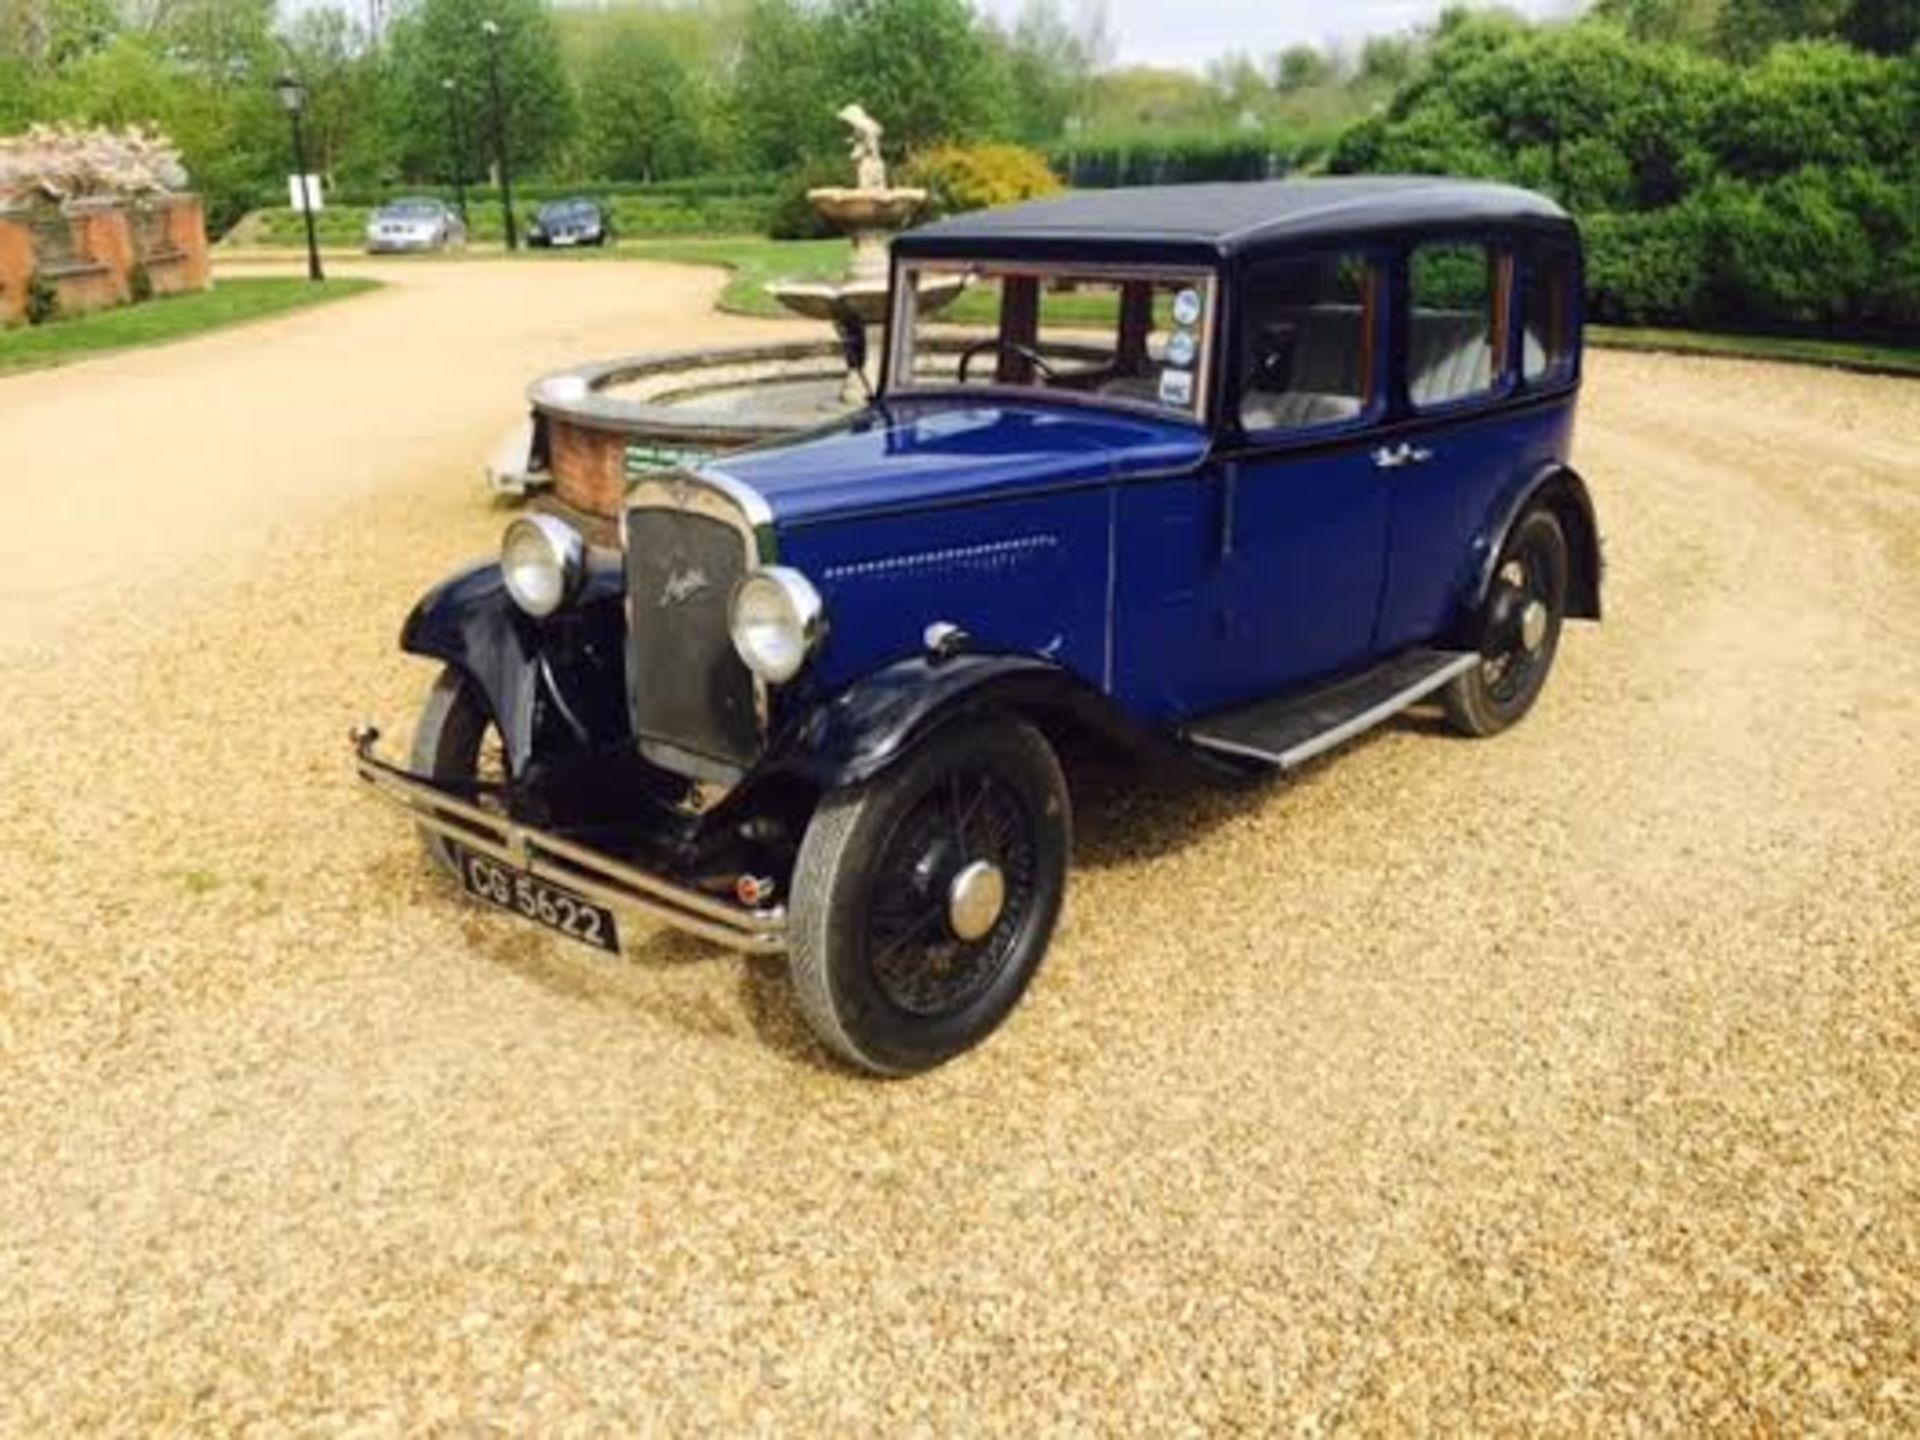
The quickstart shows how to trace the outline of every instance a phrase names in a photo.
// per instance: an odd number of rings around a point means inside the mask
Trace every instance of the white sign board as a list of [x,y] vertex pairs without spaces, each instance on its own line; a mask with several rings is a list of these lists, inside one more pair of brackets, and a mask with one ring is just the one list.
[[312,174],[302,175],[290,175],[288,179],[290,207],[297,212],[307,208],[316,213],[324,210],[320,176]]

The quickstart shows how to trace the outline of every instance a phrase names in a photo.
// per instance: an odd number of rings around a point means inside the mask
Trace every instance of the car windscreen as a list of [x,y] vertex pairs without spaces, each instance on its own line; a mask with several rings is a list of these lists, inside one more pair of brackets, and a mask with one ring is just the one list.
[[597,218],[597,207],[590,201],[566,201],[550,203],[541,207],[537,213],[542,223],[578,223],[591,221]]
[[973,390],[1021,391],[1203,418],[1215,320],[1215,279],[1208,271],[945,260],[904,264],[896,304],[890,387],[898,391]]
[[380,210],[377,218],[384,220],[395,220],[416,221],[437,219],[441,213],[438,202],[427,200],[403,200],[390,203]]

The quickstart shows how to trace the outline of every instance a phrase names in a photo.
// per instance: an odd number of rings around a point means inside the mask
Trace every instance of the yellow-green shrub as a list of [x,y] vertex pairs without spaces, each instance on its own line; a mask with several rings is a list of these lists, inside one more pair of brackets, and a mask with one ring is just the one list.
[[939,215],[999,206],[1056,193],[1064,187],[1040,153],[1018,145],[989,143],[974,145],[942,145],[914,156],[906,168],[905,183],[929,190],[928,214]]

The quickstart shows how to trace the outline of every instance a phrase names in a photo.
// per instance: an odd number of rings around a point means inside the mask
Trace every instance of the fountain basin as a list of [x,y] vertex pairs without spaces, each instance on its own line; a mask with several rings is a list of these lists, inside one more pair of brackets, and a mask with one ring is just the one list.
[[[685,468],[741,447],[785,437],[827,423],[858,407],[844,398],[844,356],[836,339],[822,338],[695,350],[645,353],[582,365],[540,377],[526,391],[531,415],[486,469],[495,494],[532,497],[536,507],[560,514],[598,544],[617,543],[617,521],[628,486],[651,474]],[[961,339],[929,340],[928,352],[960,351]]]
[[898,231],[905,226],[927,201],[928,191],[919,188],[897,187],[874,189],[851,187],[820,187],[808,190],[807,198],[821,215],[843,232],[866,230]]
[[[806,318],[832,322],[849,313],[869,327],[886,321],[890,290],[886,278],[875,280],[853,279],[837,282],[778,281],[769,283],[765,289],[788,309]],[[921,315],[931,315],[953,301],[967,286],[969,277],[962,275],[923,276],[916,290],[916,307]]]

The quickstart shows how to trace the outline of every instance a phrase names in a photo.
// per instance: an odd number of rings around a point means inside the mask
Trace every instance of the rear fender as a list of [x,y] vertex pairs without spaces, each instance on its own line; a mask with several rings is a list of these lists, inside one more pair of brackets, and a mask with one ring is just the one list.
[[1472,569],[1463,584],[1459,603],[1461,639],[1470,644],[1478,644],[1477,628],[1493,586],[1498,559],[1515,524],[1531,509],[1541,505],[1553,511],[1568,541],[1570,566],[1567,616],[1578,619],[1600,620],[1604,559],[1593,503],[1585,481],[1570,467],[1555,461],[1532,473],[1502,499],[1474,544]]

